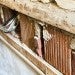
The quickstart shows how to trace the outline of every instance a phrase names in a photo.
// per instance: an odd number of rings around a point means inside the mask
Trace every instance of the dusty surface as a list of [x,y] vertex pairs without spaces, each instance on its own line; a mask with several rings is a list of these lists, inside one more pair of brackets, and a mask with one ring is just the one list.
[[22,13],[34,18],[35,18],[42,21],[57,27],[67,31],[75,34],[75,12],[74,12],[67,10],[63,9],[56,5],[51,3],[47,4],[45,4],[38,2],[30,2],[30,0],[14,0],[16,1],[12,0],[0,0],[0,4],[2,4],[9,7],[10,8]]
[[55,0],[59,6],[60,7],[68,10],[75,11],[75,0]]
[[1,39],[0,41],[0,75],[37,75],[37,73],[29,66],[24,62],[15,54],[7,47],[4,45],[5,44],[1,42]]

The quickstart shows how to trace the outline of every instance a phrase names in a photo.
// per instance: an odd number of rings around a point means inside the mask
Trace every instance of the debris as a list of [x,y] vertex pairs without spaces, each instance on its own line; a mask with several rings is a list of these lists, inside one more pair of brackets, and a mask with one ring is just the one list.
[[49,41],[52,37],[52,35],[45,29],[43,29],[43,37],[45,41]]
[[17,21],[16,18],[17,17],[14,18],[10,20],[8,20],[10,21],[6,23],[8,24],[4,25],[6,26],[0,25],[0,29],[5,32],[10,32],[14,30],[15,30],[16,26],[17,26],[16,21]]
[[[0,26],[0,30],[1,30],[5,32],[9,32],[14,31],[18,24],[17,23],[18,21],[17,16],[17,12],[10,9],[4,6],[0,6],[0,23],[1,21]],[[6,11],[7,11],[7,12],[6,13]]]

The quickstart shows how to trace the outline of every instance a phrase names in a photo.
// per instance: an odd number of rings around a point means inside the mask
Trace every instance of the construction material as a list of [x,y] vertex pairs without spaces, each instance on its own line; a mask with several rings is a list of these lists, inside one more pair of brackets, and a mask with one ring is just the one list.
[[[17,21],[18,23],[17,18],[17,12],[10,9],[2,5],[0,5],[0,17],[1,15],[0,20],[1,23],[0,24],[0,29],[5,32],[9,32],[14,31],[18,24]],[[7,11],[7,12],[6,13],[6,11]]]
[[72,71],[71,60],[71,55],[72,49],[70,48],[71,36],[70,36],[65,32],[62,30],[52,26],[48,26],[47,28],[46,26],[46,30],[52,35],[52,38],[50,40],[46,41],[44,41],[45,56],[45,60],[56,68],[60,71],[65,75],[72,75]]
[[51,75],[49,74],[54,75],[64,75],[62,73],[57,70],[49,64],[39,57],[30,49],[24,44],[23,44],[17,39],[8,34],[6,34],[0,31],[0,35],[11,45],[15,48],[16,48],[16,50],[29,60],[37,67],[46,75]]
[[18,18],[14,17],[12,19],[8,21],[8,22],[5,26],[1,25],[0,24],[0,29],[5,32],[9,32],[14,31],[17,26],[17,22],[16,24],[17,20],[17,19]]
[[36,44],[36,50],[37,54],[41,57],[43,57],[43,53],[42,49],[43,51],[42,46],[43,48],[42,41],[42,28],[40,24],[39,25],[37,21],[34,21],[35,23],[34,22],[35,26],[35,34],[34,38],[36,41],[37,46]]
[[[28,0],[22,0],[24,1],[20,0],[12,1],[12,3],[11,2],[7,0],[3,2],[3,1],[4,0],[0,1],[0,3],[5,5],[11,8],[12,9],[14,9],[19,12],[23,13],[20,15],[20,19],[21,35],[22,39],[21,39],[24,43],[24,45],[23,46],[27,48],[25,45],[25,44],[30,48],[33,50],[35,50],[34,39],[35,32],[34,28],[35,24],[34,26],[34,21],[30,18],[31,17],[32,17],[42,21],[46,24],[47,22],[47,28],[46,26],[45,30],[41,30],[43,31],[42,33],[44,41],[45,58],[45,59],[48,63],[52,65],[64,74],[67,75],[72,75],[71,60],[71,56],[72,48],[71,50],[70,45],[71,37],[63,32],[64,29],[65,30],[71,33],[75,34],[75,12],[73,11],[68,11],[63,9],[59,7],[54,4],[50,3],[49,5],[47,4],[45,5],[41,3],[37,2],[31,2]],[[35,57],[26,52],[27,53],[23,52],[23,48],[20,47],[20,45],[17,45],[19,42],[15,45],[17,46],[13,45],[15,44],[10,38],[8,39],[12,42],[7,41],[11,44],[25,56],[34,64],[43,71],[43,73],[48,75],[52,73],[54,75],[57,73],[53,70],[51,71],[49,68],[51,67],[46,67],[45,64],[39,64],[38,66],[39,61],[35,59]],[[39,49],[37,50],[41,51],[41,41],[40,38],[37,42],[37,43],[39,47],[38,47]],[[42,56],[42,52],[38,52],[39,56],[43,57]],[[53,27],[49,25],[57,26],[55,27]],[[2,37],[3,35],[2,31],[1,33]],[[30,17],[27,17],[26,15],[27,15],[30,16]],[[47,34],[48,37],[44,36]],[[5,3],[8,2],[9,2],[9,4]],[[11,6],[10,4],[12,4],[12,7]],[[44,29],[43,25],[42,28]],[[38,63],[34,62],[37,61]],[[6,36],[4,36],[4,37],[8,37]],[[29,48],[28,50],[30,51]],[[23,14],[24,14],[25,14],[24,16]],[[61,29],[59,29],[60,27]],[[63,30],[61,30],[62,28]],[[6,40],[8,40],[7,38]],[[59,28],[56,28],[57,27]],[[40,30],[39,31],[40,33]],[[41,67],[43,68],[40,68]]]
[[35,43],[34,39],[35,33],[34,25],[34,21],[27,16],[22,14],[20,14],[20,19],[18,20],[20,20],[21,34],[21,41],[24,43],[30,48],[34,51],[35,51]]
[[75,35],[75,12],[68,11],[63,9],[56,5],[52,3],[48,4],[44,4],[37,2],[32,2],[29,0],[14,0],[16,1],[12,0],[0,0],[0,4],[2,4],[10,8],[22,13],[34,18],[35,18],[42,21],[57,27],[61,29],[65,30],[71,33],[74,33]]
[[66,9],[70,11],[75,11],[75,0],[55,0],[58,6],[64,9]]

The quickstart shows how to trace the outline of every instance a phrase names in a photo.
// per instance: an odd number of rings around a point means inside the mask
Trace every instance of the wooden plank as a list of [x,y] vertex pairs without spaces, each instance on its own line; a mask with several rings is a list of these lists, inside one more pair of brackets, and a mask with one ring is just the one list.
[[[50,75],[51,74],[51,75],[64,75],[57,70],[49,64],[46,62],[41,58],[36,55],[31,49],[28,48],[25,44],[23,44],[18,39],[14,38],[11,35],[3,33],[2,31],[0,31],[0,34],[9,44],[12,45],[14,48],[16,48],[17,51],[20,52],[23,56],[26,57],[28,60],[30,60],[35,66],[37,66],[45,75]],[[45,72],[48,72],[48,73]],[[49,73],[49,74],[48,74]]]
[[20,21],[21,34],[21,41],[27,45],[27,46],[33,50],[35,50],[35,44],[34,37],[35,35],[34,22],[32,19],[25,15],[21,14],[18,16],[21,18],[19,19]]
[[72,51],[72,75],[75,75],[75,51]]
[[[0,38],[0,42],[2,42],[2,44],[3,44],[8,47],[8,48],[12,50],[12,52],[18,56],[21,60],[22,61],[26,63],[24,64],[26,64],[34,70],[37,74],[38,75],[45,75],[42,71],[35,66],[32,62],[25,57],[19,52],[11,45],[10,46],[10,42],[9,44],[1,35]],[[18,60],[19,59],[15,60],[18,61]],[[7,60],[7,59],[6,58],[6,60]],[[10,64],[10,63],[9,62],[9,64]],[[21,64],[22,64],[22,63],[21,62]],[[25,67],[25,66],[24,65],[24,67]]]
[[45,48],[46,53],[45,54],[45,60],[49,63],[51,64],[61,72],[65,75],[72,75],[71,71],[72,73],[71,62],[71,55],[72,49],[70,48],[70,44],[71,38],[68,34],[64,34],[66,33],[62,31],[62,30],[52,26],[48,26],[46,29],[49,33],[50,35],[51,33],[52,37],[49,41],[46,41]]
[[45,4],[45,5],[41,3],[37,2],[30,2],[30,0],[14,0],[16,1],[12,0],[0,0],[0,4],[2,4],[10,8],[22,13],[34,18],[35,18],[42,21],[57,27],[67,31],[71,33],[74,33],[75,35],[75,12],[73,12],[62,9],[54,4],[50,3],[51,4]]

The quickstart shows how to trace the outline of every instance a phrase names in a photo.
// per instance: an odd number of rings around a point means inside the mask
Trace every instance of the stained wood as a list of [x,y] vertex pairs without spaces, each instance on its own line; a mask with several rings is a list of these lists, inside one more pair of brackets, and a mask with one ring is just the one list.
[[44,4],[37,2],[30,2],[30,0],[14,0],[16,1],[12,0],[0,0],[0,4],[2,4],[10,8],[22,13],[34,18],[35,18],[42,21],[57,27],[67,31],[71,33],[74,33],[75,35],[75,12],[68,11],[63,9],[56,5],[51,3],[49,5],[47,4],[44,5]]
[[35,50],[35,43],[34,38],[35,32],[34,25],[34,21],[27,16],[22,14],[20,14],[20,19],[18,20],[20,20],[21,34],[21,39],[22,43],[24,43],[30,48],[33,50]]
[[75,75],[75,52],[73,50],[72,53],[72,73],[73,71],[72,75]]
[[71,50],[70,45],[71,37],[63,32],[62,30],[52,26],[49,26],[46,28],[51,35],[52,35],[52,39],[51,39],[48,41],[46,41],[45,46],[45,59],[48,63],[52,65],[60,71],[65,75],[72,75],[71,71],[72,73],[71,62],[71,54],[72,48]]

